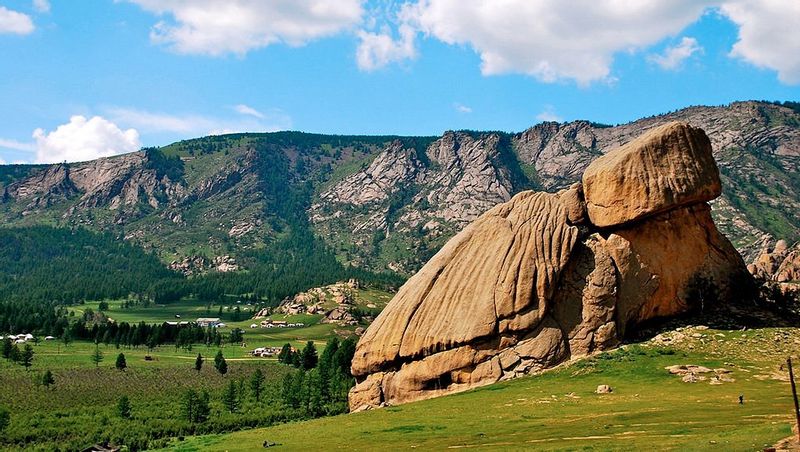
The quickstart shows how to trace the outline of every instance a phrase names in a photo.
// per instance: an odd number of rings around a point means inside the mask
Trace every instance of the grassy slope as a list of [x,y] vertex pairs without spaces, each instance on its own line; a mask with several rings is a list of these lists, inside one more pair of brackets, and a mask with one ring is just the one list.
[[[797,329],[766,329],[744,333],[737,331],[702,331],[703,338],[685,340],[672,348],[646,343],[578,362],[541,375],[493,385],[451,396],[368,412],[222,435],[196,437],[184,442],[172,441],[176,450],[255,450],[266,440],[281,443],[281,450],[319,450],[321,439],[329,450],[373,450],[378,445],[390,445],[394,449],[418,448],[423,450],[452,448],[565,450],[706,450],[713,447],[722,450],[756,450],[789,435],[793,416],[789,384],[774,377],[785,374],[778,367],[787,353],[797,350],[800,335]],[[672,364],[696,364],[730,369],[735,382],[711,386],[708,381],[688,384],[663,369]],[[594,392],[598,384],[610,384],[615,393],[600,396]],[[744,394],[746,404],[738,405],[738,394]]]
[[[229,373],[223,377],[213,368],[213,358],[217,348],[195,347],[192,353],[170,347],[160,347],[153,352],[154,361],[145,361],[146,348],[129,349],[100,345],[105,358],[96,369],[90,358],[95,345],[83,342],[74,342],[67,347],[57,342],[43,342],[34,346],[35,352],[33,366],[30,371],[0,358],[0,405],[11,411],[11,423],[2,440],[27,445],[23,449],[52,450],[59,447],[75,450],[96,441],[109,431],[129,427],[139,430],[159,430],[165,425],[171,426],[182,419],[182,396],[187,389],[208,390],[213,394],[212,407],[215,413],[225,412],[217,395],[229,381],[249,377],[256,368],[261,368],[267,378],[266,390],[275,399],[282,378],[287,368],[270,360],[251,360],[229,359],[239,351],[237,347],[224,347],[223,351],[229,362]],[[116,413],[116,403],[123,394],[130,398],[133,408],[133,418],[130,422],[119,419]],[[53,372],[55,383],[49,390],[34,383],[46,368]],[[125,354],[128,367],[124,372],[114,369],[116,355],[121,352]],[[207,359],[201,372],[194,371],[194,359],[199,351]],[[14,450],[10,443],[0,446],[3,450]],[[252,407],[248,404],[243,411],[248,417]]]

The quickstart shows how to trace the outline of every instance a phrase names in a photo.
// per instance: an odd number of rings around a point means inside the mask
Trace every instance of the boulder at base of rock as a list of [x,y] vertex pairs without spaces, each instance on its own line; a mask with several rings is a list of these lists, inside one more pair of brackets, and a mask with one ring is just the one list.
[[713,200],[721,194],[721,184],[717,167],[713,158],[710,140],[702,130],[680,122],[673,122],[651,130],[629,143],[593,161],[583,174],[583,187],[589,219],[595,226],[604,227],[619,225],[682,206]]

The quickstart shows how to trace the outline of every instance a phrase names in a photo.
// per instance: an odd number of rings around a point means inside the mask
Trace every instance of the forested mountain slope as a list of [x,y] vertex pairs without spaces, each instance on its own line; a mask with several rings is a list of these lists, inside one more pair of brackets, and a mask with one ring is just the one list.
[[[377,270],[391,269],[405,275],[415,271],[448,238],[490,207],[527,188],[554,191],[571,185],[593,159],[648,129],[668,121],[683,120],[707,130],[723,176],[724,195],[713,204],[715,221],[748,261],[769,238],[783,238],[792,243],[800,237],[800,105],[793,103],[740,102],[720,107],[693,107],[613,127],[584,121],[539,124],[521,133],[483,132],[447,132],[441,137],[331,136],[289,132],[212,136],[84,163],[28,166],[0,166],[0,223],[4,226],[54,225],[81,226],[123,238],[155,252],[166,264],[186,273],[253,268],[278,243],[304,243],[335,255],[340,262]],[[281,259],[271,265],[281,267]]]

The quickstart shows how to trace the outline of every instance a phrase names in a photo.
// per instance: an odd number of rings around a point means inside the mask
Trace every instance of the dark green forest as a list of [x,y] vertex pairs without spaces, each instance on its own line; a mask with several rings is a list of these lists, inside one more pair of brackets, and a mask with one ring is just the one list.
[[274,306],[286,297],[315,286],[329,284],[343,279],[356,278],[365,284],[381,287],[395,287],[403,282],[393,275],[372,273],[340,264],[332,253],[302,224],[289,222],[285,237],[272,243],[266,249],[250,253],[251,268],[247,272],[221,273],[214,272],[190,278],[167,269],[155,256],[132,244],[120,240],[107,233],[96,233],[80,228],[72,229],[41,226],[18,228],[0,228],[0,260],[3,264],[0,270],[0,331],[27,331],[61,336],[67,325],[65,306],[88,300],[119,299],[123,298],[158,303],[167,303],[192,296],[204,301],[216,302],[227,296],[246,297]]

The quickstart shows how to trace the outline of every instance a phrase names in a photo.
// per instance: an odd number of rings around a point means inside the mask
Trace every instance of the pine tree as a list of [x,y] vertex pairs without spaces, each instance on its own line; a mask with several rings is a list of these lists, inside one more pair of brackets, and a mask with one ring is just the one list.
[[9,357],[12,362],[17,363],[21,360],[21,352],[18,347],[17,344],[13,344]]
[[3,341],[2,351],[2,355],[6,360],[10,359],[13,346],[13,344],[10,338],[6,337]]
[[120,417],[124,419],[128,419],[131,417],[132,407],[130,401],[128,397],[123,395],[118,401],[117,406],[117,413]]
[[259,367],[252,375],[249,382],[249,385],[252,392],[256,401],[259,402],[261,394],[263,390],[263,385],[265,380],[265,376]]
[[306,346],[303,350],[301,354],[301,365],[304,370],[308,370],[312,369],[316,366],[318,361],[318,357],[316,349],[313,342],[309,341]]
[[222,400],[223,404],[230,413],[234,413],[238,409],[239,401],[236,384],[232,379],[227,386],[223,393]]
[[292,351],[290,343],[286,343],[282,348],[277,357],[279,362],[286,364],[291,364],[291,357]]
[[115,366],[117,370],[125,370],[127,367],[126,359],[123,353],[119,353],[119,354],[116,359]]
[[34,354],[33,348],[30,344],[26,344],[22,353],[20,357],[20,361],[23,366],[28,370],[32,365]]
[[203,359],[202,355],[198,353],[197,357],[195,361],[194,367],[197,372],[200,372],[202,368],[204,360]]
[[221,349],[215,357],[214,362],[215,369],[222,375],[226,375],[228,368],[227,363],[223,355]]
[[103,361],[104,357],[102,351],[100,351],[99,347],[100,346],[96,344],[96,346],[95,350],[91,356],[90,355],[91,360],[96,366],[96,368],[100,366],[98,365]]
[[41,379],[41,383],[47,388],[48,388],[53,384],[55,383],[55,380],[51,371],[48,369],[43,374]]
[[209,396],[208,392],[204,390],[199,394],[190,388],[184,395],[183,409],[184,415],[189,422],[196,423],[200,423],[206,421],[208,418],[210,413]]

